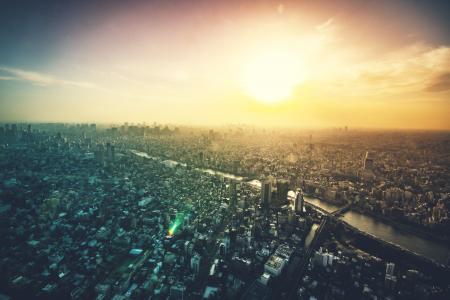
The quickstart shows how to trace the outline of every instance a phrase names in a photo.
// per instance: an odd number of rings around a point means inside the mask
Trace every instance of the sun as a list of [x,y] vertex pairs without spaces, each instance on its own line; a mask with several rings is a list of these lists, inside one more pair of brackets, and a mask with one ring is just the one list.
[[300,57],[292,51],[280,49],[263,52],[254,56],[250,59],[245,67],[243,74],[242,85],[244,90],[247,95],[259,101],[271,104],[280,102],[287,99],[292,95],[293,89],[305,79],[305,74],[301,64]]

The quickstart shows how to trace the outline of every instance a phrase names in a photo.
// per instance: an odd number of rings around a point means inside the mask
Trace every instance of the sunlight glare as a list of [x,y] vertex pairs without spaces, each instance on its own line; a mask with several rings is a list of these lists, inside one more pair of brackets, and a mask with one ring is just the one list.
[[259,101],[267,103],[276,103],[288,99],[292,94],[293,88],[305,80],[305,72],[302,66],[299,55],[290,50],[273,50],[262,53],[250,59],[244,71],[243,82],[243,86],[245,93],[249,96],[254,98]]

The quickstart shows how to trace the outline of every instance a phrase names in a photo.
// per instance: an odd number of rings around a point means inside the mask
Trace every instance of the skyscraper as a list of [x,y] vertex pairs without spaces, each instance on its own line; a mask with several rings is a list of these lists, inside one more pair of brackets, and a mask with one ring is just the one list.
[[394,275],[395,264],[393,263],[387,263],[386,266],[386,274],[391,276]]
[[114,162],[115,160],[115,150],[114,146],[109,143],[106,144],[107,158],[108,162]]
[[104,148],[102,144],[100,144],[97,146],[97,150],[95,152],[95,158],[98,163],[102,164],[104,159]]
[[299,189],[297,193],[296,198],[294,204],[294,208],[295,212],[299,213],[303,213],[304,202],[303,193],[301,189]]
[[373,167],[374,162],[373,153],[372,153],[369,151],[367,151],[365,155],[365,157],[363,163],[363,168],[366,169],[372,169]]
[[261,206],[263,210],[267,212],[269,209],[271,201],[272,195],[272,184],[271,180],[267,179],[262,183],[261,192]]
[[191,258],[190,265],[191,263],[191,268],[195,273],[199,273],[201,257],[197,254],[196,254]]
[[115,146],[112,145],[111,148],[111,161],[114,162],[115,162]]
[[277,198],[278,202],[277,204],[281,206],[287,203],[287,197],[289,189],[289,181],[284,179],[279,179],[281,180],[277,180]]
[[237,183],[236,181],[232,181],[230,185],[230,208],[233,212],[236,208],[237,202]]

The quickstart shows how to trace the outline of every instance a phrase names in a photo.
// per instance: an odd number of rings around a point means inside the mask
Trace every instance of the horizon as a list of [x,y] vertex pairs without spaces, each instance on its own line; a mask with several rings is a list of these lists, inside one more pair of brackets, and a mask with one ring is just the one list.
[[323,127],[297,127],[286,125],[276,125],[266,126],[258,124],[240,123],[208,124],[193,124],[169,122],[153,122],[149,121],[133,122],[128,121],[122,122],[99,122],[91,121],[87,122],[55,121],[27,121],[13,120],[11,121],[0,121],[0,125],[12,125],[14,124],[22,126],[29,125],[66,125],[70,126],[95,124],[97,129],[106,128],[106,129],[121,126],[128,126],[147,127],[151,128],[165,126],[170,128],[189,129],[202,129],[207,130],[211,129],[219,130],[233,128],[260,130],[273,130],[301,132],[306,132],[340,131],[350,133],[354,133],[358,132],[362,133],[379,132],[419,132],[442,133],[450,133],[450,129],[418,128],[388,128],[366,127],[333,126]]

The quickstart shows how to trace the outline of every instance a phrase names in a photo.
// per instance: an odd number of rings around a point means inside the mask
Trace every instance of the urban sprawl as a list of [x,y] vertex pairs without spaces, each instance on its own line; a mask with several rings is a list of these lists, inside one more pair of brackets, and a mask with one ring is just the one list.
[[[450,299],[450,275],[448,257],[450,233],[450,134],[446,132],[394,131],[373,131],[342,128],[323,130],[279,130],[237,126],[214,128],[135,124],[106,125],[94,124],[36,124],[0,124],[0,299],[317,299]],[[425,254],[372,234],[345,219],[347,213],[370,218],[395,230],[397,235],[412,235],[439,248],[445,258]]]

